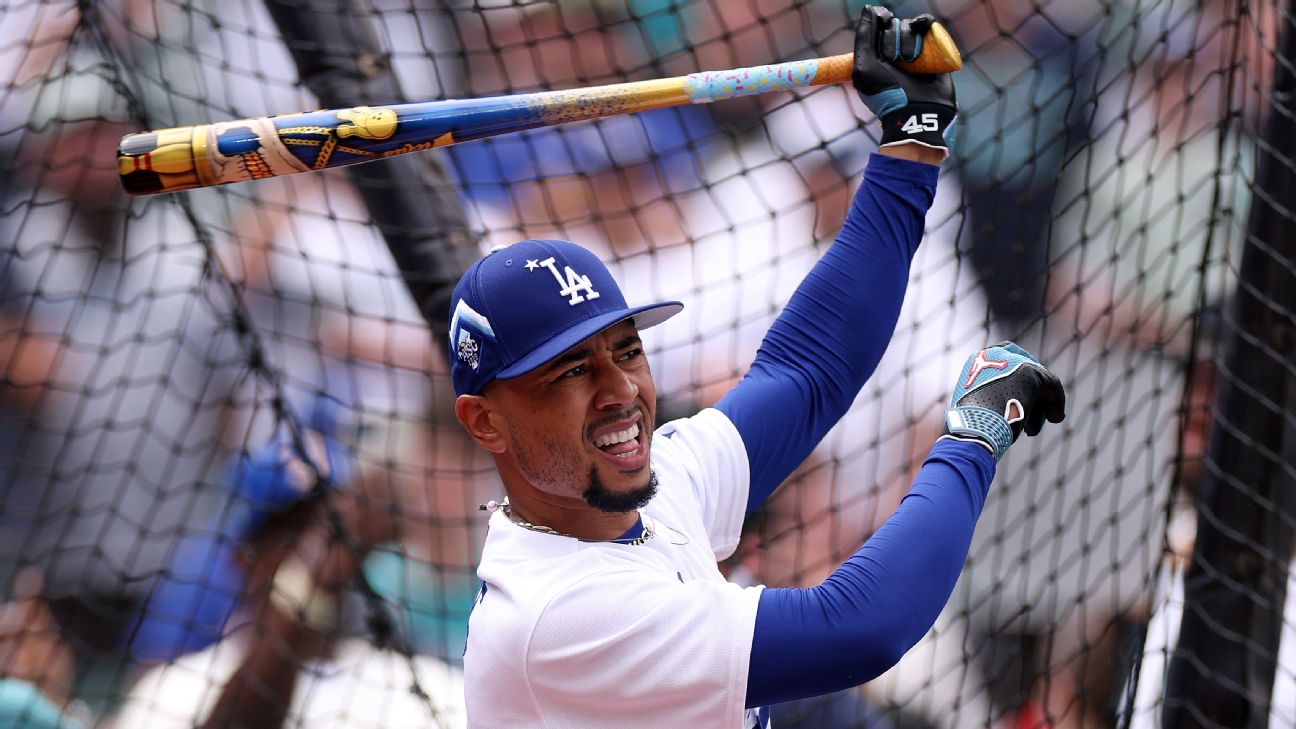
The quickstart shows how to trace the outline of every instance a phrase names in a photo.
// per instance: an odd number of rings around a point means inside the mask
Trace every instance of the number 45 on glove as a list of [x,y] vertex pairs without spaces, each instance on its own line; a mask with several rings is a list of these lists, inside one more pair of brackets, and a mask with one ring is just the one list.
[[924,113],[909,116],[907,120],[900,127],[901,131],[912,136],[925,131],[935,132],[940,130],[940,122],[937,114],[933,113]]
[[882,122],[881,146],[909,143],[917,143],[947,153],[955,136],[957,109],[954,86],[950,73],[914,73],[895,64],[917,59],[929,34],[934,32],[934,17],[926,14],[910,19],[898,19],[886,8],[871,6],[864,8],[856,28],[852,82],[864,103]]

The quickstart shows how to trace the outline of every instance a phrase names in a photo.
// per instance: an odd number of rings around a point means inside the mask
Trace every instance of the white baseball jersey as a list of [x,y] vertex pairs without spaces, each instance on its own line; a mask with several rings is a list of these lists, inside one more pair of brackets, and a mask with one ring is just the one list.
[[750,652],[761,587],[743,588],[725,581],[716,564],[737,548],[748,495],[749,469],[745,448],[735,427],[721,412],[708,408],[692,418],[667,423],[654,433],[650,457],[659,479],[659,494],[642,511],[644,523],[655,535],[641,545],[593,542],[527,530],[498,513],[492,516],[478,574],[484,583],[470,618],[465,658],[465,689],[470,727],[572,729],[642,728],[745,729],[756,726],[756,714],[744,709]]

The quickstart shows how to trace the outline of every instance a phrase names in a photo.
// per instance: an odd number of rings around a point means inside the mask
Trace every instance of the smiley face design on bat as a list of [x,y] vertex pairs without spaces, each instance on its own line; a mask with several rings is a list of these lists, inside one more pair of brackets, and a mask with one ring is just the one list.
[[355,136],[365,139],[384,140],[394,135],[397,125],[397,116],[394,110],[383,108],[376,109],[366,106],[361,106],[337,112],[338,118],[350,123],[340,124],[335,131],[340,138]]

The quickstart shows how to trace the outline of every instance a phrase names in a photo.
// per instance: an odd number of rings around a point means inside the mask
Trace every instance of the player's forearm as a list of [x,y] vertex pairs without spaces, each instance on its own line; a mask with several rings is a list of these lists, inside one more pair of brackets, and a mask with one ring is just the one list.
[[868,682],[889,668],[928,631],[949,598],[970,547],[973,531],[996,467],[992,455],[978,444],[943,440],[935,445],[908,495],[892,517],[857,552],[820,586],[808,589],[772,588],[763,591],[757,614],[748,681],[748,707],[825,694]]
[[[749,455],[752,478],[747,510],[752,512],[807,455],[848,408],[884,353],[897,320],[908,279],[909,265],[921,239],[925,215],[935,194],[936,167],[874,154],[836,242],[806,277],[769,331],[746,378],[716,405],[740,431]],[[771,418],[770,413],[797,413],[798,417]]]
[[308,645],[313,649],[320,639],[290,616],[286,616],[275,609],[267,609],[262,623],[266,632],[250,643],[248,653],[223,690],[203,729],[278,729],[284,725],[301,666],[298,656],[307,652]]

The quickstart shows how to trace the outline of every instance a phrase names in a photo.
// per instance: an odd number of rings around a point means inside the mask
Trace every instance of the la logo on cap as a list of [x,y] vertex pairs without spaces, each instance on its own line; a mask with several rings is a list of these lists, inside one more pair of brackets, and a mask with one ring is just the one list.
[[632,321],[638,331],[657,325],[682,309],[679,301],[666,301],[630,307],[607,266],[592,252],[570,241],[551,239],[529,239],[493,250],[473,264],[461,277],[452,296],[448,350],[452,381],[457,395],[480,394],[492,380],[516,378],[533,371],[601,331],[622,321]]
[[557,269],[555,258],[551,256],[543,260],[528,259],[526,265],[527,270],[533,272],[541,268],[547,268],[551,273],[560,287],[560,296],[569,297],[568,301],[569,305],[574,306],[587,300],[597,299],[601,296],[593,287],[589,277],[579,274],[569,265],[564,266],[565,278]]

